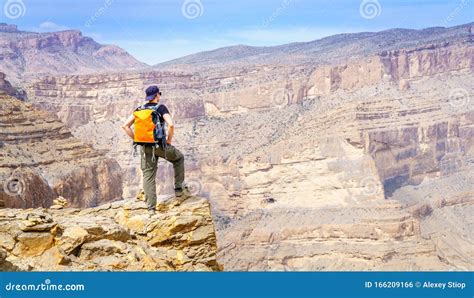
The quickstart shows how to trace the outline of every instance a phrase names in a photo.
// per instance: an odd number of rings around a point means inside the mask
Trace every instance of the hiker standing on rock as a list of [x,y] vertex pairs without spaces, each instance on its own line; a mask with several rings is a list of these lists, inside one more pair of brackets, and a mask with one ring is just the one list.
[[[146,89],[146,103],[137,108],[122,126],[127,135],[131,137],[134,141],[134,145],[141,145],[141,168],[143,175],[143,186],[148,210],[151,215],[155,213],[157,201],[156,186],[156,177],[158,161],[160,157],[172,163],[174,170],[174,184],[176,197],[182,198],[188,196],[188,191],[184,184],[185,173],[184,170],[184,157],[182,153],[171,144],[174,132],[174,126],[173,121],[168,109],[165,105],[159,103],[161,96],[161,92],[157,86],[151,86]],[[166,124],[168,127],[168,136],[166,133]],[[134,130],[131,129],[132,125],[134,125]]]

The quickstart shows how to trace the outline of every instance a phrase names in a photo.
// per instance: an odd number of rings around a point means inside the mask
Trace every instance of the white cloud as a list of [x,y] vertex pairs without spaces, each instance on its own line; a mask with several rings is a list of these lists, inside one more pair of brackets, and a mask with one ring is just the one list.
[[48,21],[41,23],[39,26],[38,31],[43,32],[49,32],[60,31],[69,30],[69,28],[65,26],[59,25],[55,23],[50,21]]

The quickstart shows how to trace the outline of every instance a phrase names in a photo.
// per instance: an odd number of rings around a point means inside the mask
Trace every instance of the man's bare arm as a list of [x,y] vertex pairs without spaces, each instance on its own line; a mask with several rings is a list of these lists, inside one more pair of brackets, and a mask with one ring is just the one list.
[[134,139],[134,133],[131,127],[133,125],[134,121],[134,117],[135,116],[131,115],[122,126],[122,128],[128,136],[132,139]]
[[174,124],[172,118],[170,114],[164,114],[163,117],[168,126],[167,144],[171,144],[174,133]]

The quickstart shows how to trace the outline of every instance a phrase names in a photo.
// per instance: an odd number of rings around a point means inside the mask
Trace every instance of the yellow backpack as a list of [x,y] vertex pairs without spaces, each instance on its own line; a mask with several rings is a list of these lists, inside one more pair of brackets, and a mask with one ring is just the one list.
[[149,105],[145,104],[137,108],[133,113],[135,121],[134,122],[134,144],[137,145],[157,144],[161,146],[166,146],[166,134],[164,125],[160,124],[158,109],[162,104],[153,105]]

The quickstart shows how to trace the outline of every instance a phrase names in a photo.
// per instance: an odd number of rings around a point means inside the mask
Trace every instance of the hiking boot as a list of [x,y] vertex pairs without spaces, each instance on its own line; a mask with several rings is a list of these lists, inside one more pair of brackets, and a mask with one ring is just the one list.
[[151,217],[155,215],[156,213],[157,212],[153,209],[149,209],[148,211],[149,217]]
[[178,198],[186,198],[192,196],[188,187],[186,186],[183,188],[181,188],[175,189],[175,196]]

